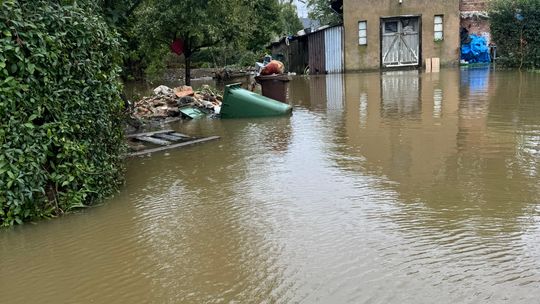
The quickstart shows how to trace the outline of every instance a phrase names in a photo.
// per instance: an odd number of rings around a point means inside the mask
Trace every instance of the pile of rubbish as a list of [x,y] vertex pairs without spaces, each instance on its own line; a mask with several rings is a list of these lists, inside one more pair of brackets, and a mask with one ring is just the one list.
[[210,114],[218,114],[220,113],[223,96],[209,86],[205,85],[200,90],[194,91],[192,87],[188,86],[183,86],[172,89],[163,85],[154,89],[154,95],[147,97],[135,102],[132,114],[135,118],[144,120],[153,119],[162,119],[172,117],[181,117],[196,118]]

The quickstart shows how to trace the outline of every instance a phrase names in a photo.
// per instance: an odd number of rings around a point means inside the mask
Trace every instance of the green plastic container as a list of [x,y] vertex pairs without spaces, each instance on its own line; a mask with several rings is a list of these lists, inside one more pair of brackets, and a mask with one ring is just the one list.
[[179,111],[186,116],[192,119],[198,119],[207,116],[207,114],[198,109],[194,107],[184,107],[186,108],[181,108]]
[[237,118],[260,117],[264,117],[290,115],[292,108],[290,105],[271,99],[241,88],[240,84],[226,85],[220,114],[222,118]]

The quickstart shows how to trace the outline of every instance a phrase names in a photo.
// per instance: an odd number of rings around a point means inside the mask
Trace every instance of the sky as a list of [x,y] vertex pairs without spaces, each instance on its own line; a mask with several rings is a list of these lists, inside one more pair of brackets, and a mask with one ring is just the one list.
[[[307,16],[307,11],[306,4],[305,4],[298,0],[294,0],[295,5],[296,5],[299,17],[303,17],[306,18]],[[305,3],[305,0],[304,1]]]

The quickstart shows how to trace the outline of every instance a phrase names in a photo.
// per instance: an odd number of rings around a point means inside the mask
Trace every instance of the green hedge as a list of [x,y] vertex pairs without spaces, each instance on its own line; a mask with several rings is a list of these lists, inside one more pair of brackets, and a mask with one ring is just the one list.
[[119,36],[106,25],[94,5],[65,6],[51,0],[0,0],[0,226],[8,226],[30,220],[58,215],[75,208],[87,206],[106,197],[115,191],[122,174],[122,156],[124,152],[121,114],[123,105],[119,96],[121,88],[118,79],[121,57]]
[[536,69],[540,68],[540,0],[492,0],[490,7],[490,18],[492,37],[497,45],[498,53],[501,57],[499,61],[504,64],[509,66]]

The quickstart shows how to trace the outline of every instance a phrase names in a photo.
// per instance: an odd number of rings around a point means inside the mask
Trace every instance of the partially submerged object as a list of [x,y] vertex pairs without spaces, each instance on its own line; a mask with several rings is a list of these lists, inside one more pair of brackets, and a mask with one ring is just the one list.
[[179,110],[183,115],[192,119],[197,119],[205,117],[207,114],[197,108],[193,107],[184,107]]
[[201,138],[192,137],[181,133],[176,132],[173,130],[160,130],[160,131],[132,134],[126,136],[131,152],[127,155],[131,157],[145,155],[153,153],[182,147],[204,142],[218,139],[221,137],[216,136]]
[[288,83],[291,79],[289,75],[285,74],[275,74],[264,76],[262,75],[255,77],[256,82],[260,84],[262,89],[262,95],[266,97],[286,103],[287,101]]
[[291,114],[292,108],[290,105],[271,99],[241,88],[240,84],[226,85],[221,110],[221,118],[236,118],[259,117],[282,116]]

